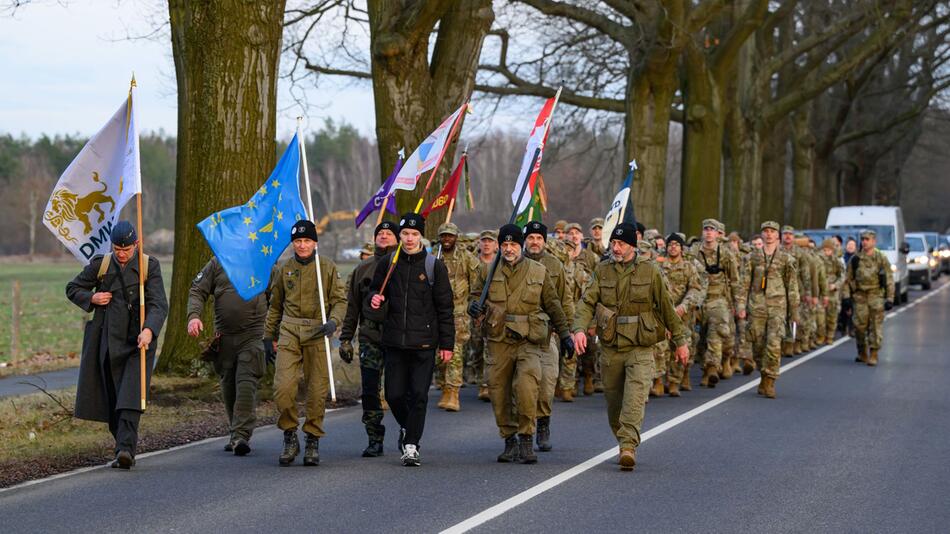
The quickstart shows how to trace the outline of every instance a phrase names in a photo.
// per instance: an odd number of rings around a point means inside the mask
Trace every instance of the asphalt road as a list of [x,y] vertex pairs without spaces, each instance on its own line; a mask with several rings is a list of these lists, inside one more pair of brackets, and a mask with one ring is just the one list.
[[0,398],[27,394],[39,391],[34,385],[41,387],[49,391],[76,386],[80,368],[74,367],[56,371],[27,375],[12,376],[0,379]]
[[756,396],[754,377],[734,378],[711,390],[697,388],[680,398],[653,399],[647,407],[646,432],[634,473],[619,472],[602,396],[583,397],[573,404],[556,403],[552,425],[554,449],[533,466],[495,463],[502,446],[488,404],[476,401],[474,388],[463,389],[461,413],[449,414],[436,409],[434,391],[422,449],[422,468],[399,466],[392,433],[387,439],[387,456],[370,460],[358,457],[365,441],[358,407],[328,413],[319,468],[277,467],[281,436],[272,426],[255,433],[250,456],[241,459],[222,452],[223,438],[143,457],[131,473],[101,468],[0,492],[0,530],[7,532],[251,532],[288,530],[338,532],[433,532],[442,530],[488,532],[629,532],[646,529],[665,532],[946,532],[950,529],[950,479],[946,465],[950,452],[950,366],[946,356],[950,345],[950,290],[912,293],[912,302],[887,319],[880,366],[872,368],[854,363],[854,341],[845,340],[816,354],[785,360],[776,401]]

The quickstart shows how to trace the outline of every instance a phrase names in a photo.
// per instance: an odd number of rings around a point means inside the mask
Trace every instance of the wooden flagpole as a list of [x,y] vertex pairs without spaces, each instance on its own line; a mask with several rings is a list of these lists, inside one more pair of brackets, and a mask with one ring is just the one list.
[[[145,273],[143,220],[142,193],[140,184],[139,191],[136,195],[136,224],[139,244],[138,257],[139,289],[139,310],[140,332],[144,331],[146,314],[145,291]],[[143,412],[146,408],[147,400],[147,349],[143,345],[139,348],[140,364],[140,407]],[[128,143],[128,130],[132,115],[133,97],[133,88],[137,86],[133,72],[130,84],[127,109],[126,139]],[[158,340],[153,338],[152,342],[157,344]]]

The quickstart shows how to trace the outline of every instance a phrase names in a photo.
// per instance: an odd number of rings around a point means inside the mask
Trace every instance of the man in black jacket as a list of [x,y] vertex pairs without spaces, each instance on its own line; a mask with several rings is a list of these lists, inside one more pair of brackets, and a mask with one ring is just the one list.
[[453,307],[453,295],[446,267],[443,262],[428,254],[422,245],[425,219],[416,213],[406,213],[400,222],[400,238],[402,248],[387,284],[383,287],[391,261],[379,261],[371,285],[370,297],[364,308],[364,316],[382,324],[382,342],[385,360],[385,397],[400,427],[399,445],[403,453],[401,460],[405,466],[418,466],[420,462],[418,447],[424,428],[429,386],[432,380],[436,349],[443,363],[452,358],[455,337]]

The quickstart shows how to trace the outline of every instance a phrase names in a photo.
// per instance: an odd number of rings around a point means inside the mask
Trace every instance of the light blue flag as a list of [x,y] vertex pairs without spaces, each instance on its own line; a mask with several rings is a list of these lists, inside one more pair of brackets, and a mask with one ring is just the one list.
[[273,265],[290,242],[290,231],[295,222],[304,218],[306,213],[299,191],[299,156],[298,140],[295,134],[271,175],[246,204],[226,209],[211,215],[197,225],[240,296],[245,300],[249,300],[264,291],[267,287]]

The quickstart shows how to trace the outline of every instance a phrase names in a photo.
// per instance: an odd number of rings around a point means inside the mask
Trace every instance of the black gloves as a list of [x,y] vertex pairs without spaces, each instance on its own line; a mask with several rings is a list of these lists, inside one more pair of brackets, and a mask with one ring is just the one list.
[[575,344],[572,336],[568,335],[561,339],[561,351],[564,356],[566,360],[570,360],[574,358],[575,354]]
[[263,343],[265,356],[265,360],[267,364],[274,364],[276,360],[276,354],[273,347],[273,340],[269,338],[264,338]]
[[477,301],[473,301],[470,305],[467,312],[469,316],[476,319],[481,316],[484,312],[484,306],[479,304]]
[[885,311],[890,311],[894,307],[894,303],[890,300],[886,300],[884,303],[884,307]]
[[341,341],[339,353],[341,360],[348,364],[353,362],[354,354],[354,350],[350,340]]
[[330,319],[325,323],[320,328],[317,333],[329,338],[333,335],[336,330],[337,326],[334,320]]

